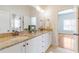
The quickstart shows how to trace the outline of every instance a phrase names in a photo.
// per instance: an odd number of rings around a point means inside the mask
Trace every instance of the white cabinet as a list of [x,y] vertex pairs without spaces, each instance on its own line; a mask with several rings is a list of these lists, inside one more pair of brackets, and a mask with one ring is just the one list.
[[20,53],[21,52],[20,48],[21,49],[19,44],[12,46],[4,49],[0,51],[2,53]]
[[43,41],[42,39],[43,45],[43,49],[42,47],[43,52],[47,52],[46,51],[49,47],[51,45],[51,41],[52,39],[50,37],[50,33],[49,32],[44,34],[43,35]]
[[78,49],[78,36],[74,35],[72,37],[72,48],[75,52],[79,52]]
[[18,44],[20,45],[20,53],[25,53],[26,45],[25,44],[27,43],[23,42]]
[[30,40],[26,41],[26,53],[42,53],[46,52],[46,51],[51,44],[50,33],[47,33],[43,34]]
[[50,33],[47,33],[43,34],[28,41],[26,41],[26,53],[42,53],[46,52],[46,51],[51,44]]
[[7,53],[42,53],[46,52],[46,51],[51,44],[50,33],[46,33],[44,34],[43,34],[39,36],[33,38],[27,41],[25,41],[21,43],[15,45],[4,49],[0,51],[0,52]]
[[23,42],[18,44],[17,44],[7,48],[1,50],[0,53],[21,53],[25,52],[25,47],[23,47],[23,46],[25,42]]
[[49,32],[49,37],[50,39],[49,40],[50,44],[53,44],[54,39],[53,38],[53,32]]
[[41,43],[42,39],[42,36],[37,36],[39,37],[36,37],[30,40],[26,41],[26,53],[38,53],[42,52],[42,41]]

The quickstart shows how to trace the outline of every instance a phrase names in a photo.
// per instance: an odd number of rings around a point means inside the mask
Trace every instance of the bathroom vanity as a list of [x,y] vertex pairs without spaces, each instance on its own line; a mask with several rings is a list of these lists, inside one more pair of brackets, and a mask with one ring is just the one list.
[[2,42],[0,42],[0,52],[3,53],[42,53],[46,52],[46,50],[50,47],[52,40],[52,31],[38,31],[35,33],[26,33],[29,35],[23,35],[17,36]]

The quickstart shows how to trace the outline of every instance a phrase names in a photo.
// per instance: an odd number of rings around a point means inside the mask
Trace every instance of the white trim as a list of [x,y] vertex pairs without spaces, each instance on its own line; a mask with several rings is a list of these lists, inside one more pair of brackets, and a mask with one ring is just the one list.
[[65,10],[58,13],[59,14],[64,14],[72,12],[74,12],[74,10],[72,9],[67,9],[69,10]]

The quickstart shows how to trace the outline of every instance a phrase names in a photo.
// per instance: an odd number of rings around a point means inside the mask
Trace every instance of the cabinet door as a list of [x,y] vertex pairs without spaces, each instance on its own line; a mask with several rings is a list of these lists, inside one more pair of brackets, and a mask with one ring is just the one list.
[[64,34],[66,35],[60,34],[59,39],[59,46],[65,48],[72,50],[77,52],[78,50],[78,36],[74,35],[68,35]]
[[72,49],[76,52],[78,52],[78,36],[74,35],[72,37]]
[[37,36],[39,37],[36,37],[28,41],[26,41],[26,53],[38,53],[42,52],[42,41],[41,43],[42,36]]
[[43,40],[43,36],[42,35],[36,38],[37,41],[36,44],[37,47],[36,48],[39,53],[43,53],[43,46],[44,48],[43,44],[44,46],[43,42],[44,44]]
[[50,45],[52,44],[53,40],[53,33],[51,32],[49,32],[49,39],[50,37],[49,41]]
[[51,44],[52,39],[51,36],[50,32],[43,34],[43,52],[44,52],[48,49]]
[[25,46],[26,44],[26,48],[25,52],[27,53],[31,53],[32,51],[32,46],[31,42],[33,41],[30,40],[26,41],[26,42]]
[[26,48],[26,42],[23,42],[19,44],[20,46],[20,51],[21,53],[25,53],[26,51],[25,52]]
[[47,49],[49,45],[48,41],[49,43],[48,33],[44,33],[46,34],[43,34],[43,42],[44,40],[43,45],[43,51],[44,53]]
[[20,43],[10,47],[4,49],[0,51],[2,53],[20,53],[25,52],[25,48],[23,46],[24,42],[22,43]]
[[2,53],[20,53],[21,52],[20,47],[20,45],[18,44],[13,46],[12,46],[4,49],[0,51]]

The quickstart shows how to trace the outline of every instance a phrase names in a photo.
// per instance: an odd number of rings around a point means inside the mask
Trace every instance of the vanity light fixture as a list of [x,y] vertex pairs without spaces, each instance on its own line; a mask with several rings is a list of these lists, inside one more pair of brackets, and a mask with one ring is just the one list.
[[44,11],[41,7],[40,9],[40,6],[34,6],[32,7],[36,8],[36,10],[42,13],[44,13]]
[[35,6],[31,6],[33,7],[38,11],[39,11],[42,16],[46,18],[50,17],[49,16],[49,11],[43,10],[40,6],[36,5]]

